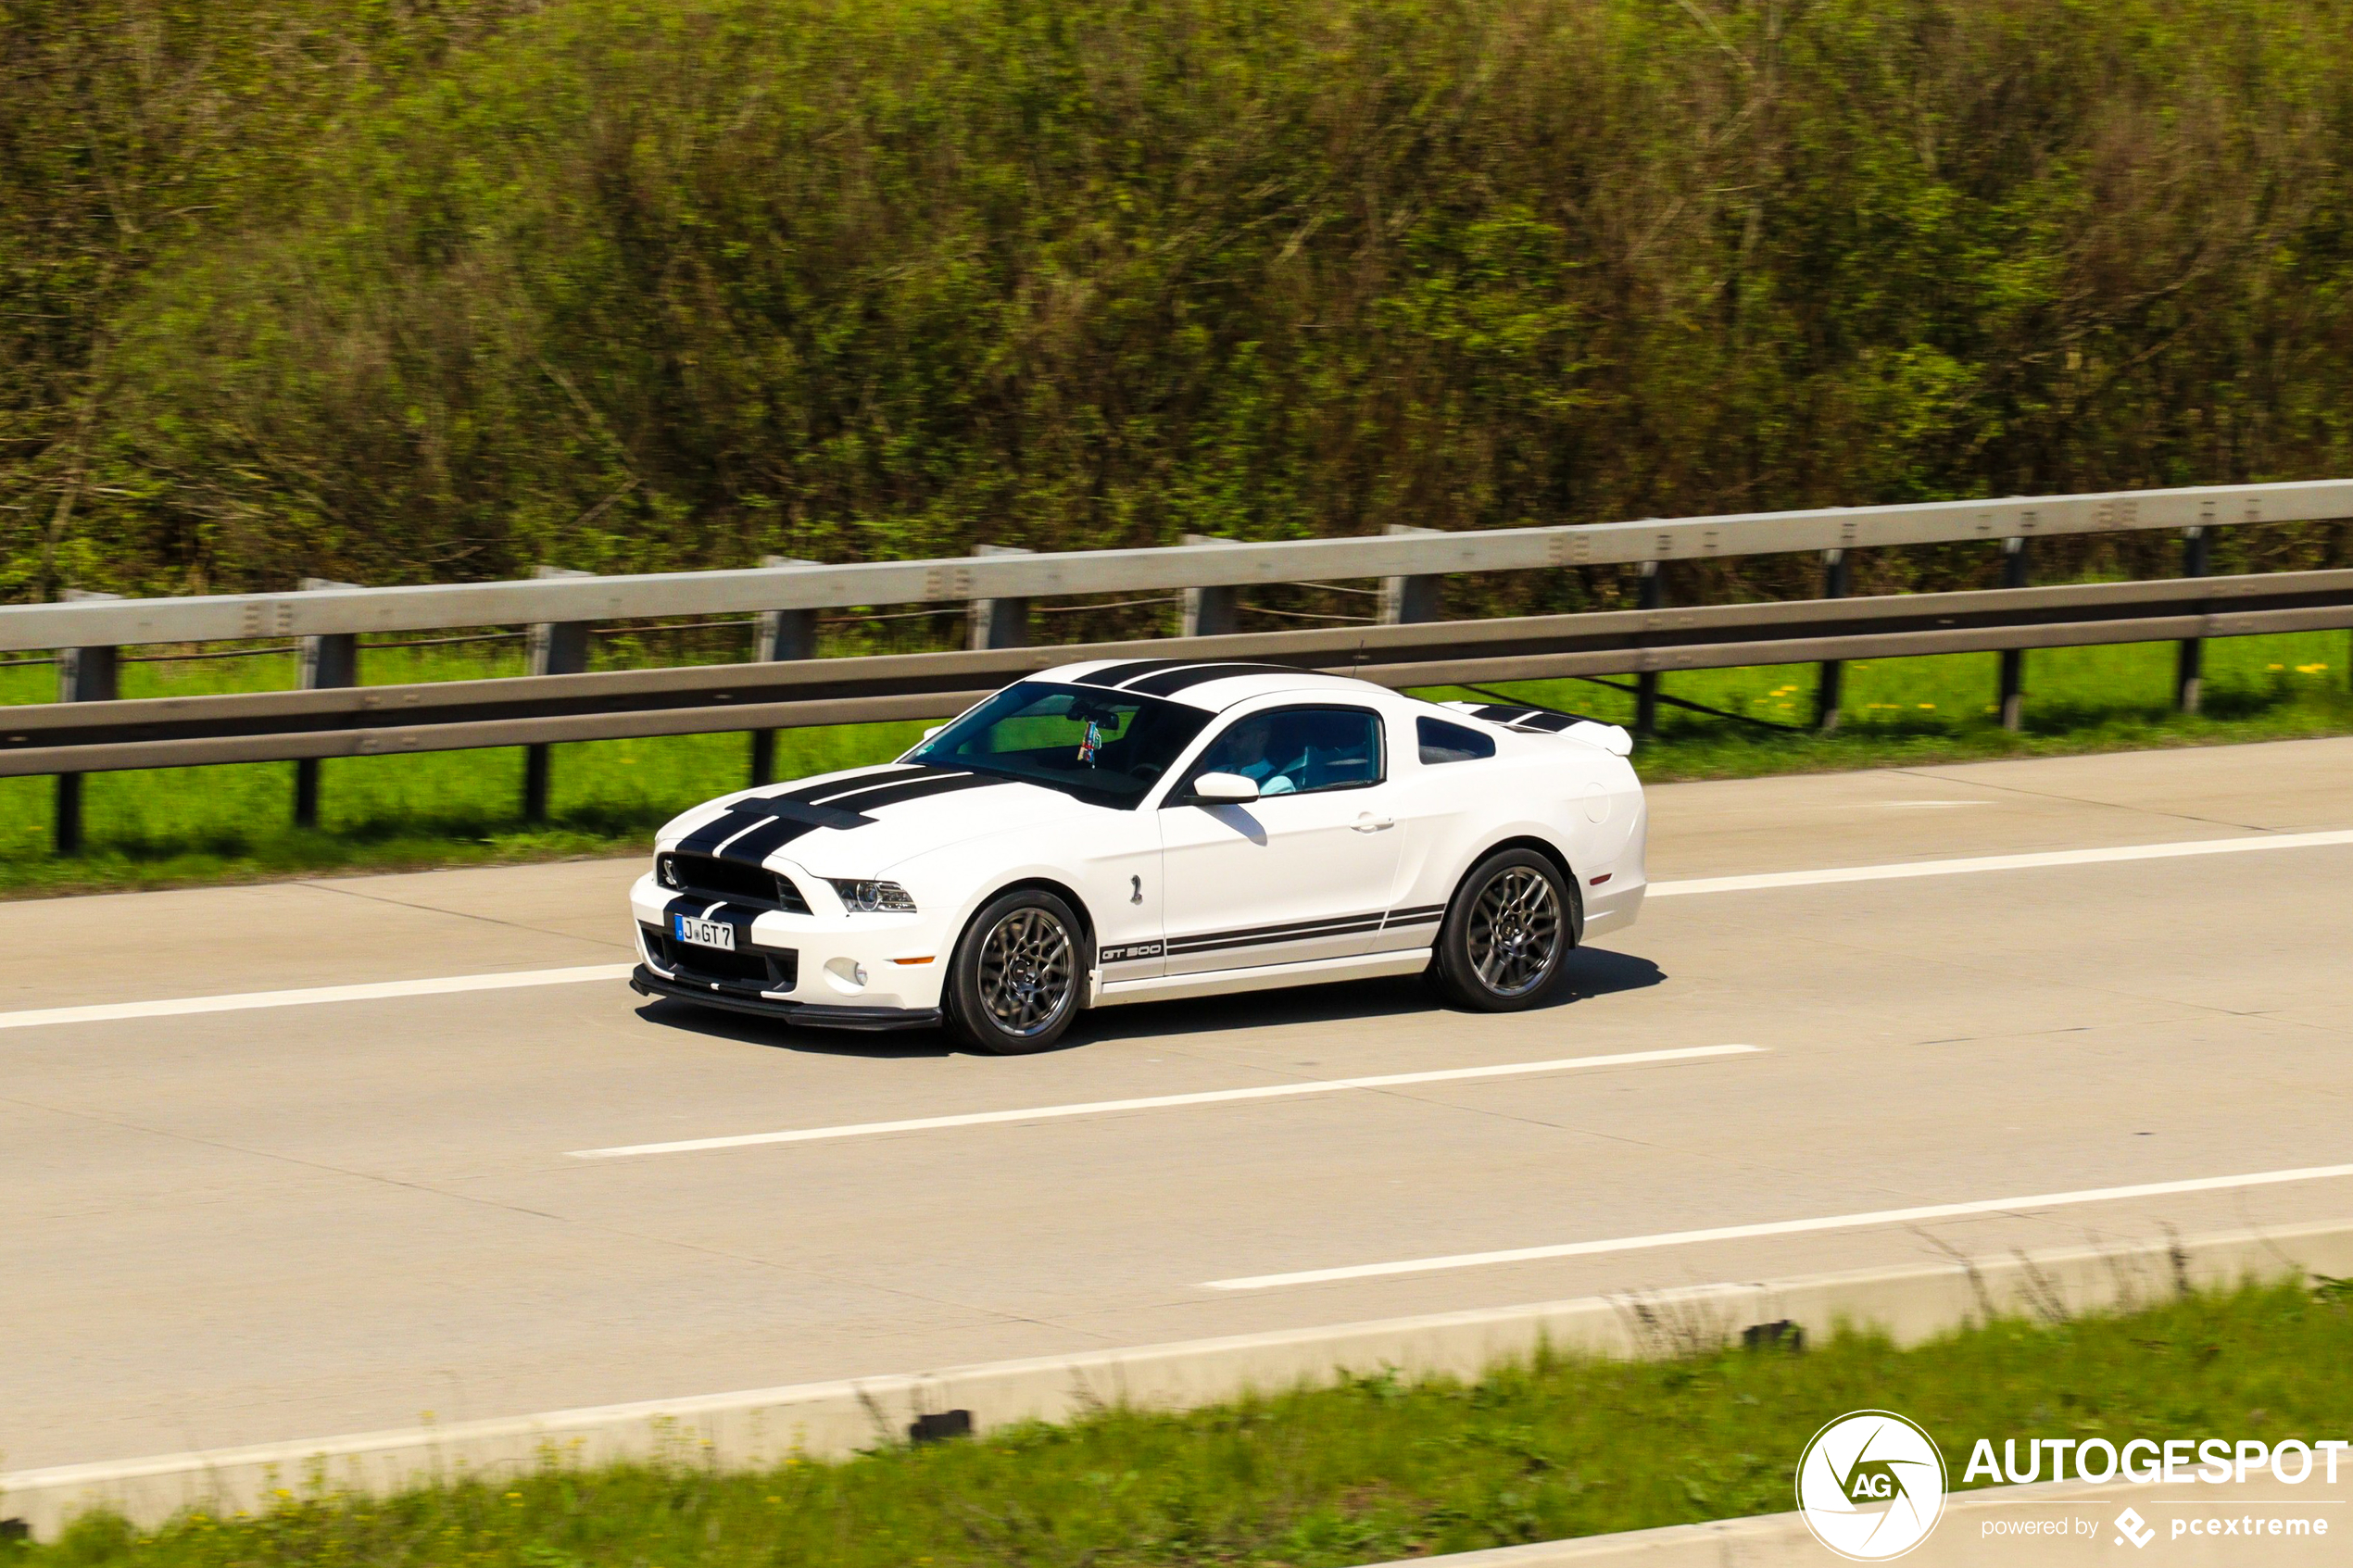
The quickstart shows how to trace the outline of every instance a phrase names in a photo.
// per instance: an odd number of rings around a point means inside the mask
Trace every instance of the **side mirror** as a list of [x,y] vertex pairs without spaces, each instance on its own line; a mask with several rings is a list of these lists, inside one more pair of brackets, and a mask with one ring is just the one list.
[[1198,802],[1214,804],[1237,804],[1256,801],[1261,794],[1258,784],[1250,778],[1231,772],[1213,771],[1198,775],[1191,786],[1192,797]]
[[944,724],[928,728],[924,731],[922,738],[926,741],[933,739],[941,734],[946,727]]

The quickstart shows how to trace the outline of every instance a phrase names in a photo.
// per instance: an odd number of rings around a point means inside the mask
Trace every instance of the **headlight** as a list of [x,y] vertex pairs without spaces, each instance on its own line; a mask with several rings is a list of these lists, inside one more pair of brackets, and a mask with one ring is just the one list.
[[895,882],[854,879],[828,879],[847,909],[857,912],[915,912],[916,905],[905,889]]

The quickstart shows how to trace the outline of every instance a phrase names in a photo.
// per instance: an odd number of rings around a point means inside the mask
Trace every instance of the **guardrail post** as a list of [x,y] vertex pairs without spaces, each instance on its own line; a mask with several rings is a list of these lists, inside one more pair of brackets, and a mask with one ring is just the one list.
[[[1818,668],[1816,705],[1816,728],[1823,734],[1834,733],[1840,728],[1843,698],[1843,660],[1823,660]],[[1851,569],[1843,547],[1823,551],[1823,598],[1831,599],[1847,597],[1851,588]]]
[[[308,690],[349,687],[358,684],[358,638],[356,633],[309,634],[300,639],[299,688]],[[296,761],[294,817],[297,828],[316,828],[318,819],[321,759],[302,759]],[[308,576],[301,583],[306,591],[354,588],[358,584]]]
[[[1233,634],[1239,631],[1239,589],[1233,586],[1212,586],[1182,589],[1180,635],[1193,637]],[[1230,545],[1235,541],[1194,533],[1183,534],[1183,545],[1189,546],[1212,546]]]
[[[119,648],[109,646],[59,649],[59,702],[110,701],[119,697]],[[82,846],[82,775],[68,773],[56,776],[54,831],[54,851],[60,856],[79,855]],[[121,596],[67,588],[61,596],[68,601],[115,599]]]
[[[1635,732],[1640,737],[1648,738],[1655,734],[1660,676],[1655,671],[1637,673]],[[1657,560],[1641,562],[1638,593],[1638,608],[1646,610],[1661,608],[1663,605],[1663,583]]]
[[[752,661],[783,661],[816,657],[818,613],[812,608],[760,611],[756,616]],[[773,782],[774,773],[775,730],[769,729],[751,732],[749,784],[756,787]],[[818,564],[807,560],[771,555],[763,557],[761,566],[771,568]]]
[[[529,671],[533,676],[580,673],[586,669],[588,621],[533,623],[528,633]],[[546,742],[527,745],[522,811],[525,822],[537,825],[547,820],[550,781],[550,747]],[[582,577],[592,573],[542,565],[535,570],[535,578]]]
[[[1442,577],[1436,575],[1395,576],[1383,578],[1378,615],[1382,624],[1428,623],[1442,619]],[[1414,525],[1391,523],[1383,530],[1389,535],[1434,533],[1443,532]]]
[[[969,626],[968,647],[971,651],[1024,646],[1028,644],[1030,601],[1025,597],[1009,598],[979,598],[969,601]],[[986,545],[976,546],[975,554],[984,556],[1035,553],[1024,547]]]
[[[2199,712],[2202,696],[2202,640],[2190,637],[2178,643],[2175,696],[2176,709],[2184,715]],[[2183,530],[2183,576],[2200,579],[2209,574],[2211,533],[2205,526],[2193,526]]]
[[[2022,729],[2023,707],[2023,674],[2025,649],[2007,649],[2000,652],[1998,703],[2000,721],[2004,729],[2014,733]],[[2004,539],[2004,586],[2010,589],[2029,585],[2029,541],[2020,535]]]

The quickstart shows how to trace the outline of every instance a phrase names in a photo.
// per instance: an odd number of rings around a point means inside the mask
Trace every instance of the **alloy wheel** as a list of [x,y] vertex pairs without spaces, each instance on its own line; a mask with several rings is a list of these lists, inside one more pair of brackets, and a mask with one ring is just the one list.
[[1498,997],[1517,997],[1534,988],[1549,972],[1560,951],[1561,921],[1559,900],[1550,881],[1531,868],[1515,865],[1497,875],[1481,889],[1471,909],[1466,937],[1472,966],[1483,986]]
[[1063,923],[1044,909],[1026,908],[1011,911],[989,931],[982,946],[977,973],[979,997],[999,1029],[1012,1035],[1025,1037],[1043,1033],[1058,1018],[1071,994],[1074,976],[1073,946]]

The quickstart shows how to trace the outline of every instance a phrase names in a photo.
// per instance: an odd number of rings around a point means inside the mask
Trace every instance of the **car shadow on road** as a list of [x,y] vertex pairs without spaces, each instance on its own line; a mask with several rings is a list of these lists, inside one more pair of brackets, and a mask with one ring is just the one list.
[[[1451,1010],[1421,977],[1405,976],[1326,984],[1117,1008],[1082,1017],[1064,1047],[1098,1040],[1182,1035],[1247,1028],[1304,1024],[1328,1024]],[[1549,1012],[1594,997],[1657,985],[1668,977],[1649,959],[1595,947],[1579,947],[1567,958],[1567,982],[1553,997],[1530,1011]]]
[[[1272,1026],[1337,1023],[1447,1010],[1427,984],[1416,976],[1314,985],[1108,1009],[1084,1016],[1054,1051],[1124,1039],[1165,1037]],[[938,1028],[871,1033],[799,1027],[658,997],[635,1010],[648,1022],[748,1045],[839,1057],[893,1060],[978,1055]],[[1661,985],[1668,976],[1649,959],[1595,947],[1579,947],[1568,956],[1566,985],[1535,1011],[1553,1011],[1588,999]]]
[[977,1055],[937,1027],[873,1032],[798,1027],[749,1015],[724,1011],[670,998],[656,998],[640,1004],[635,1010],[646,1022],[737,1043],[813,1054],[880,1060],[938,1058],[963,1054]]

